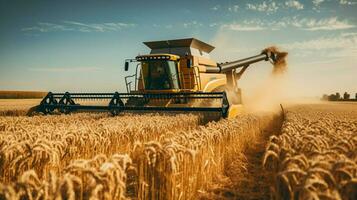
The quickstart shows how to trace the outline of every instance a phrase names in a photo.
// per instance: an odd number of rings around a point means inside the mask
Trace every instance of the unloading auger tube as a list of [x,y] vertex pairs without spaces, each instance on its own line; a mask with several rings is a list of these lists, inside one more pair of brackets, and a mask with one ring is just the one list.
[[[36,112],[46,114],[51,114],[55,112],[58,112],[67,114],[71,112],[82,111],[92,111],[96,112],[101,111],[108,111],[113,115],[117,115],[124,111],[169,111],[178,112],[182,111],[187,112],[211,112],[220,113],[223,118],[228,117],[229,103],[225,92],[191,92],[150,94],[146,93],[117,93],[119,92],[111,93],[55,93],[49,92],[39,105],[31,109],[28,113],[29,116]],[[191,107],[149,106],[126,106],[125,102],[129,99],[139,99],[145,102],[156,100],[186,101],[194,99],[221,99],[221,105],[217,107],[195,107],[194,105]],[[75,100],[110,100],[109,105],[81,105],[76,103]]]
[[256,63],[262,61],[270,61],[273,63],[277,62],[277,54],[273,52],[268,50],[264,50],[261,54],[254,56],[238,60],[230,62],[223,63],[219,64],[218,62],[217,66],[219,67],[206,67],[206,72],[204,73],[226,73],[238,68],[244,67],[248,67],[251,64]]

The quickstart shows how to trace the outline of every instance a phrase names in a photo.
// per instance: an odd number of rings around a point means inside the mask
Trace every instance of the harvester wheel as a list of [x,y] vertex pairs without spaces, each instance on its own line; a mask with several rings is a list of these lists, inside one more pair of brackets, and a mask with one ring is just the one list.
[[71,110],[72,109],[67,106],[70,105],[75,105],[75,103],[71,97],[69,92],[66,92],[62,98],[60,99],[59,103],[60,107],[59,110],[60,112],[65,114],[69,114]]
[[43,105],[39,105],[43,108],[40,110],[42,110],[44,114],[49,114],[54,113],[52,112],[56,109],[55,108],[51,106],[57,105],[57,103],[56,99],[55,99],[52,97],[49,98],[46,98],[42,104]]
[[114,116],[118,115],[119,113],[123,111],[124,105],[123,101],[119,98],[116,98],[112,99],[109,105],[109,109],[111,114]]
[[65,99],[61,102],[60,103],[61,107],[59,109],[60,112],[65,114],[69,114],[71,110],[69,110],[71,109],[65,106],[72,105],[71,101],[67,100],[69,99]]
[[[54,109],[53,108],[45,107],[44,106],[43,113],[46,114],[44,115],[53,113]],[[52,104],[51,103],[51,105],[52,105]]]

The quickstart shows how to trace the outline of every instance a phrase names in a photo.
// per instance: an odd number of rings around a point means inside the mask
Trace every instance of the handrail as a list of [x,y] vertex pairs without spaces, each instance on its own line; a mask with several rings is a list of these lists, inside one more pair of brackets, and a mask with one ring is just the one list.
[[137,90],[138,89],[137,86],[139,79],[137,78],[138,70],[138,69],[141,64],[139,62],[136,67],[135,80],[135,86],[134,90]]
[[196,69],[197,68],[199,67],[195,66],[193,69],[194,73],[194,76],[196,80],[198,86],[197,89],[200,90],[201,90],[201,79],[199,74],[199,72],[197,76],[196,72],[197,74]]
[[134,78],[134,90],[138,90],[137,89],[138,80],[142,79],[140,78],[138,78],[138,69],[140,65],[140,62],[139,65],[138,63],[135,71],[135,74],[131,75],[125,77],[125,82],[127,91],[129,94],[132,90],[133,92],[132,87],[132,85],[131,85],[133,81],[128,82],[129,77],[130,78]]
[[[126,76],[125,79],[126,88],[128,93],[131,91],[131,85],[132,81],[128,82],[128,79],[135,76],[137,74],[133,74],[133,75]],[[129,84],[129,88],[128,86]]]

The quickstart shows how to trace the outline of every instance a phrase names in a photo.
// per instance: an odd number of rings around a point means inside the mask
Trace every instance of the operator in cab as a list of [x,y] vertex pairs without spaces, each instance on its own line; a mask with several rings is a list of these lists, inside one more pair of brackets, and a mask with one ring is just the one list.
[[170,89],[170,86],[169,79],[166,72],[165,71],[165,62],[154,62],[153,64],[152,62],[150,73],[151,71],[150,80],[150,84],[149,88],[152,89],[162,90],[165,89]]

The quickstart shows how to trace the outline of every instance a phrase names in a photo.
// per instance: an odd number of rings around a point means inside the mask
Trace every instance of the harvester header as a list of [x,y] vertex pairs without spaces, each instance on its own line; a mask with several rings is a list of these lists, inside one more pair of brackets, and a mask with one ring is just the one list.
[[[69,113],[76,111],[108,111],[115,115],[125,111],[144,112],[188,112],[213,113],[217,114],[221,117],[232,117],[236,115],[240,108],[241,100],[241,91],[238,85],[238,81],[244,72],[251,64],[262,61],[270,61],[275,64],[277,58],[276,52],[269,49],[265,49],[258,55],[234,61],[219,64],[210,58],[210,53],[214,48],[213,46],[194,38],[145,42],[143,43],[151,49],[149,54],[136,56],[134,59],[127,59],[125,63],[125,71],[134,71],[134,75],[129,75],[125,77],[126,93],[120,93],[116,92],[112,93],[50,93],[41,101],[40,105],[32,109],[29,113],[37,112],[47,114],[55,112]],[[84,100],[97,100],[108,101],[103,105],[87,105],[77,103]]]

